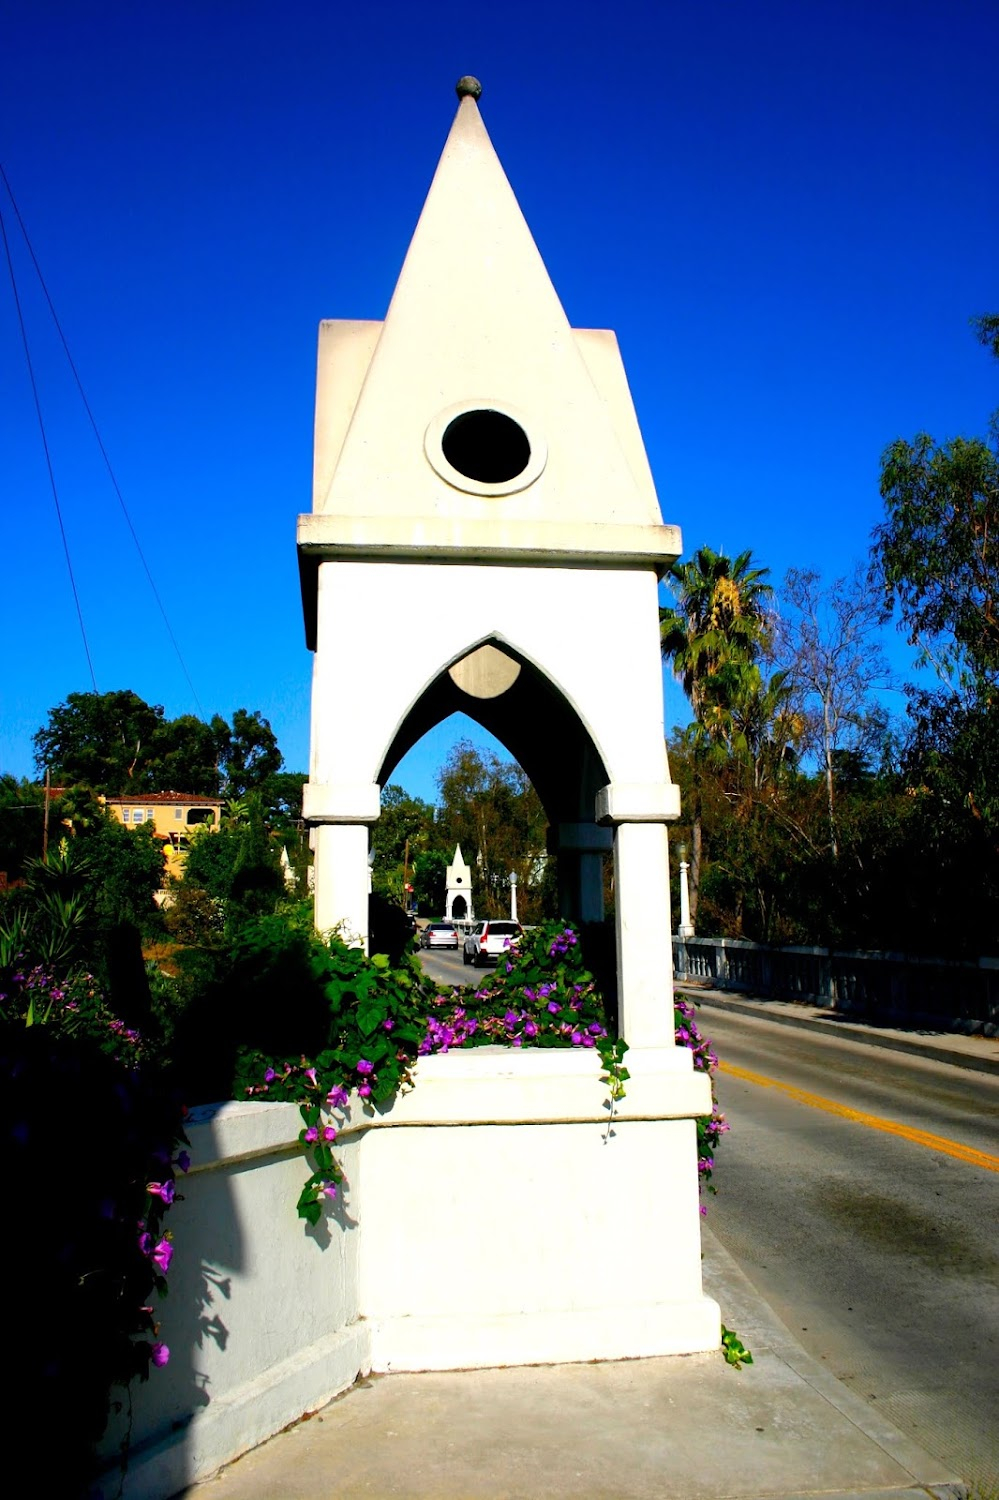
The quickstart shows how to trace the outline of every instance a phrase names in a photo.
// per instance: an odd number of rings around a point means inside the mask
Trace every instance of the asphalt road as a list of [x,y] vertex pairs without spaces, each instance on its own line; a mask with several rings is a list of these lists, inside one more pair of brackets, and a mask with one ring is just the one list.
[[[707,1199],[710,1227],[807,1350],[845,1384],[988,1495],[999,1491],[999,1077],[701,1006],[701,1027],[713,1040],[722,1062],[716,1089],[732,1128],[720,1143],[714,1180],[719,1192]],[[427,973],[441,986],[474,984],[481,973],[463,965],[460,949],[420,953]]]
[[462,950],[460,946],[457,950],[449,949],[420,950],[420,959],[427,974],[436,984],[449,987],[475,984],[481,975],[489,973],[489,969],[481,970],[463,964]]
[[717,1094],[732,1127],[719,1147],[715,1179],[719,1195],[707,1200],[710,1226],[763,1295],[814,1357],[901,1428],[990,1495],[999,1491],[999,1079],[907,1055],[704,1007],[700,1023],[720,1054]]

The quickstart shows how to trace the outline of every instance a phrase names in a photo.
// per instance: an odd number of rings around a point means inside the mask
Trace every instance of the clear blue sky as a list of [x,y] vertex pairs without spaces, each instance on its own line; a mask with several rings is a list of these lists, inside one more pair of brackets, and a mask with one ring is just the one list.
[[[0,7],[0,154],[205,713],[258,707],[273,724],[290,769],[307,766],[311,658],[304,647],[294,542],[296,513],[309,509],[316,325],[322,317],[382,318],[456,105],[452,84],[465,71],[483,80],[483,116],[573,324],[617,329],[667,521],[682,525],[686,548],[750,549],[779,581],[788,565],[813,565],[831,579],[864,555],[879,515],[878,456],[895,435],[981,433],[999,398],[996,368],[968,331],[972,314],[999,310],[999,124],[995,72],[999,12],[993,0],[742,0],[475,5],[277,0],[5,0]],[[31,734],[68,692],[90,688],[5,268],[0,261],[0,504],[3,516],[3,669],[0,675],[0,771],[31,772]],[[99,689],[130,687],[174,715],[195,709],[95,449],[5,198],[3,202]],[[427,797],[453,724],[408,758],[396,779]],[[668,685],[667,720],[685,720],[682,694]]]

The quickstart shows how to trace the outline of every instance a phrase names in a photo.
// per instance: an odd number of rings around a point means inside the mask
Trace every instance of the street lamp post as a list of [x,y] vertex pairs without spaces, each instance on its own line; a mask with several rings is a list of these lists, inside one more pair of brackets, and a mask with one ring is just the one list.
[[694,934],[694,928],[691,921],[688,878],[688,864],[686,860],[686,845],[682,843],[678,845],[679,867],[680,919],[678,927],[678,936],[682,939],[692,938]]
[[516,872],[511,872],[509,876],[510,892],[510,913],[512,921],[518,921],[517,906],[517,877]]

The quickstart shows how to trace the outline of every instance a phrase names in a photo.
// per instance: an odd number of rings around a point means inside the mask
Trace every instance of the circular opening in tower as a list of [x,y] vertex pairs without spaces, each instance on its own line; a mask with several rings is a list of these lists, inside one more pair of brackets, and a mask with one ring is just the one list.
[[449,423],[442,436],[441,447],[447,462],[459,473],[476,482],[486,484],[504,484],[522,474],[530,462],[531,448],[527,433],[514,419],[499,411],[488,409],[479,409],[462,413]]

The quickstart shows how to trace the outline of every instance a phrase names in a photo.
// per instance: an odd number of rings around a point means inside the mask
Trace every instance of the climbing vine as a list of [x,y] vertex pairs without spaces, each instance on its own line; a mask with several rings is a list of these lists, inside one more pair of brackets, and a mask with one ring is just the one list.
[[[335,938],[313,941],[313,973],[322,986],[329,1008],[328,1044],[313,1055],[274,1058],[259,1051],[244,1051],[238,1064],[238,1090],[251,1097],[297,1102],[303,1122],[299,1138],[312,1169],[297,1203],[299,1215],[314,1225],[338,1194],[343,1174],[334,1151],[340,1127],[338,1119],[353,1092],[369,1106],[386,1101],[413,1083],[411,1068],[419,1057],[488,1044],[592,1050],[600,1057],[608,1095],[608,1130],[627,1086],[626,1043],[617,1037],[615,1023],[585,961],[579,935],[571,926],[551,922],[524,934],[476,989],[438,989],[429,982],[415,957],[408,955],[395,967],[384,954],[369,958]],[[718,1063],[708,1041],[700,1035],[691,1003],[678,999],[675,1010],[676,1040],[691,1049],[695,1070],[713,1073]],[[714,1101],[711,1115],[698,1120],[698,1165],[702,1190],[713,1191],[714,1150],[728,1126]]]

